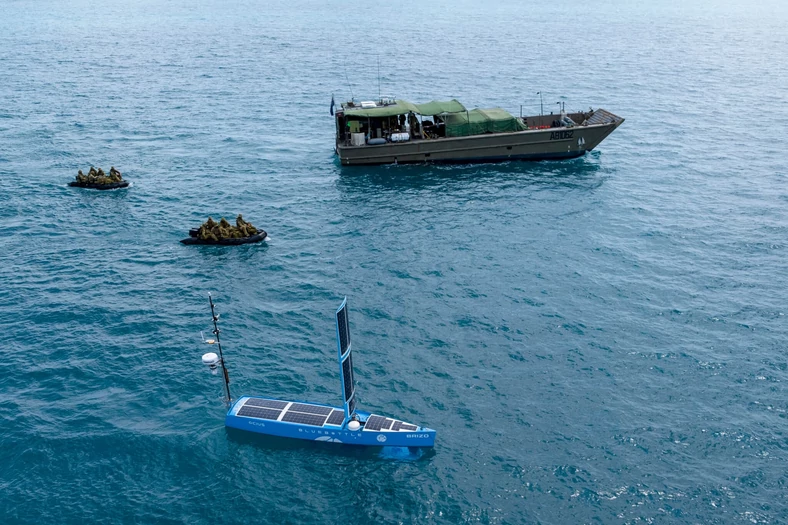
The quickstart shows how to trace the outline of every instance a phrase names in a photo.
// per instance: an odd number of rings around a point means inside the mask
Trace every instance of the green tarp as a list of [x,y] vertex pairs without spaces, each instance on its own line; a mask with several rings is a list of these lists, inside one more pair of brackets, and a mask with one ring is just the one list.
[[373,108],[363,109],[359,107],[345,110],[346,117],[359,117],[368,118],[396,116],[412,112],[416,114],[433,116],[445,113],[464,112],[467,110],[458,100],[454,99],[450,101],[433,101],[423,104],[415,104],[402,100],[396,100],[395,104]]
[[446,113],[466,112],[466,108],[460,102],[455,99],[448,101],[433,101],[422,104],[416,104],[419,114],[431,116]]
[[467,110],[458,100],[454,99],[450,101],[433,101],[423,104],[415,104],[402,100],[396,100],[394,104],[378,107],[365,109],[359,108],[345,109],[345,116],[352,118],[383,118],[413,113],[426,116],[440,115],[445,123],[446,137],[455,137],[477,135],[487,133],[496,133],[522,131],[527,129],[523,123],[506,111],[500,108]]
[[506,111],[500,108],[475,109],[468,112],[447,114],[443,116],[445,123],[446,137],[457,137],[493,133],[523,131],[527,129],[523,123]]
[[418,113],[418,109],[416,105],[404,100],[396,100],[395,104],[373,108],[363,109],[360,107],[352,109],[346,109],[345,112],[346,117],[373,117],[387,117],[410,113],[411,112]]

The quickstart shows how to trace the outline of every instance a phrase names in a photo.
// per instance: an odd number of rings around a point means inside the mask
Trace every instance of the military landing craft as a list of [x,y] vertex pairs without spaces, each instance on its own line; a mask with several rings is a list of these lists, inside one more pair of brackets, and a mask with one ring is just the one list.
[[[423,104],[415,104],[402,100],[382,99],[378,101],[344,102],[335,113],[336,129],[335,150],[343,165],[362,165],[396,163],[447,162],[461,163],[524,160],[566,159],[581,156],[595,148],[598,144],[623,123],[624,119],[603,109],[592,109],[587,112],[566,113],[562,102],[560,114],[522,117],[515,117],[501,108],[469,110],[457,100],[431,102]],[[334,113],[333,98],[330,112]]]

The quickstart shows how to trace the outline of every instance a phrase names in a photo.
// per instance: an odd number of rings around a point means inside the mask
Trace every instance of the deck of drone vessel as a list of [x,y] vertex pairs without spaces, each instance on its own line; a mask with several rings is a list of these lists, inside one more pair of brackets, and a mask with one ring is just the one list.
[[[253,397],[239,399],[232,412],[235,416],[318,427],[342,428],[345,421],[345,414],[343,409],[326,405]],[[366,419],[361,431],[372,432],[413,432],[419,430],[419,427],[402,421],[378,415],[371,414]]]

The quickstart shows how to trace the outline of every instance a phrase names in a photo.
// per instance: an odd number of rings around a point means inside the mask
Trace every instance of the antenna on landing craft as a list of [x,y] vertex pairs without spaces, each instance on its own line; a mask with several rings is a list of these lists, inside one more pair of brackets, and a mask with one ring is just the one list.
[[379,100],[382,100],[381,95],[381,90],[380,71],[380,63],[379,54],[377,58],[378,72],[378,80],[379,96]]
[[346,69],[343,62],[343,68],[345,73],[346,79],[349,89],[351,93],[351,102],[354,102],[354,97],[352,87],[349,81],[349,77],[348,77]]

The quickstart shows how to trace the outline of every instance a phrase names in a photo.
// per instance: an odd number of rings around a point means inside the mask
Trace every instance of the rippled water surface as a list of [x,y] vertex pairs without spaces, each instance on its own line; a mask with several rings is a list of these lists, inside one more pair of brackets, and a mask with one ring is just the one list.
[[[786,292],[788,285],[788,191],[784,141],[788,111],[788,9],[783,2],[480,2],[227,2],[213,1],[68,2],[7,0],[0,16],[0,323],[4,331],[0,404],[0,523],[785,523],[788,519]],[[377,98],[379,58],[381,93],[417,101],[457,97],[471,107],[502,106],[515,114],[539,112],[539,90],[549,112],[563,99],[572,110],[601,106],[628,119],[595,152],[573,161],[484,165],[341,168],[334,158],[329,100]],[[221,384],[200,366],[199,331],[208,329],[208,291],[219,303],[234,392],[339,403],[332,314],[344,295],[349,296],[360,406],[438,429],[436,448],[416,459],[332,445],[273,441],[224,430]],[[232,218],[237,212],[270,232],[270,243],[232,248],[183,246],[177,241],[208,216]],[[113,192],[80,191],[65,186],[78,169],[117,166],[134,186]]]

